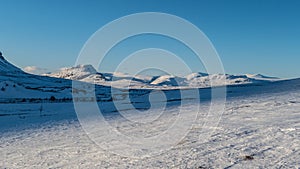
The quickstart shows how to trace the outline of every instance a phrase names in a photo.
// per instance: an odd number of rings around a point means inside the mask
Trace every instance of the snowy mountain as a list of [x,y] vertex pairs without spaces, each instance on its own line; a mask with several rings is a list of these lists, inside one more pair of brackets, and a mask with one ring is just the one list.
[[243,75],[230,75],[214,74],[210,75],[206,73],[196,72],[198,73],[192,73],[184,77],[179,77],[170,75],[154,76],[146,76],[142,75],[134,76],[129,76],[131,75],[115,72],[117,73],[101,73],[97,72],[95,68],[90,65],[79,65],[79,66],[68,68],[62,68],[59,72],[50,74],[44,74],[47,76],[81,81],[100,85],[111,86],[119,88],[129,87],[132,88],[162,88],[171,87],[172,89],[177,88],[189,88],[187,87],[199,88],[215,86],[234,85],[269,82],[279,80],[278,78],[268,77],[260,74],[254,75],[249,74]]
[[185,78],[178,77],[170,75],[163,75],[161,76],[153,77],[152,81],[150,83],[151,85],[160,86],[185,86],[188,84],[185,82]]
[[61,79],[50,77],[39,76],[26,73],[17,67],[10,63],[1,55],[0,58],[0,89],[1,100],[12,98],[10,99],[23,98],[37,99],[44,98],[49,98],[52,96],[58,98],[71,97],[71,81],[69,80]]
[[209,76],[208,75],[207,73],[203,73],[199,72],[197,73],[192,73],[186,76],[186,79],[189,81],[197,78]]
[[[234,75],[224,74],[226,75],[220,74],[214,74],[210,75],[202,76],[191,78],[190,77],[192,76],[188,75],[186,79],[186,83],[191,87],[208,87],[212,85],[213,83],[215,86],[232,85],[248,84],[261,83],[275,81],[275,79],[260,78],[260,79],[255,78],[247,76],[248,75]],[[225,85],[224,83],[225,81]]]
[[247,74],[245,75],[249,78],[261,80],[278,80],[278,78],[276,77],[271,77],[259,74]]
[[79,66],[68,68],[63,68],[59,71],[61,72],[51,74],[52,77],[68,79],[75,80],[81,80],[88,77],[88,76],[92,75],[97,74],[97,71],[90,65],[77,65]]
[[92,83],[99,83],[99,82],[108,80],[103,75],[103,74],[97,72],[95,68],[91,65],[77,65],[79,66],[68,68],[63,68],[58,72],[50,74],[44,74],[44,76],[48,76],[57,78],[61,78],[73,80],[82,81]]

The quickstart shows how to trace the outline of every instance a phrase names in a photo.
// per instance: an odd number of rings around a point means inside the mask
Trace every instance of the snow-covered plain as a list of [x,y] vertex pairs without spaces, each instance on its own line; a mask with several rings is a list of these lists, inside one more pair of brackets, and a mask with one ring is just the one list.
[[[0,166],[3,168],[300,168],[300,80],[293,80],[257,86],[236,86],[228,88],[228,96],[226,106],[226,111],[224,112],[220,122],[210,137],[205,142],[199,141],[199,135],[201,139],[201,115],[208,111],[209,102],[203,102],[197,122],[192,128],[188,135],[169,150],[157,156],[143,158],[143,159],[120,156],[111,152],[103,150],[91,140],[81,127],[75,117],[70,116],[57,121],[51,121],[39,123],[32,123],[32,125],[25,127],[21,127],[17,130],[12,129],[1,133],[0,141],[1,149]],[[71,102],[69,106],[65,105],[61,108],[54,109],[47,113],[52,115],[64,114],[65,110],[72,109]],[[13,104],[6,107],[1,106],[1,113],[5,109],[13,111],[18,111],[26,106],[15,107]],[[129,128],[127,122],[118,121],[118,117],[111,120],[119,123],[118,125],[125,130]],[[185,113],[191,112],[198,103],[191,101],[191,105],[185,107]],[[50,116],[41,116],[32,108],[32,114],[42,119]],[[29,116],[25,118],[18,118],[9,122],[26,121]],[[160,124],[162,125],[170,118],[161,118]],[[139,134],[139,130],[129,130],[133,134]],[[176,110],[176,103],[175,106],[167,110],[171,112]],[[154,129],[159,131],[163,127],[158,125]],[[48,112],[47,107],[44,112]]]
[[[192,97],[182,97],[178,92],[178,87],[172,85],[172,80],[179,77],[163,76],[154,78],[144,77],[136,77],[134,86],[141,88],[138,83],[153,82],[147,89],[139,89],[131,90],[115,89],[116,93],[111,97],[109,79],[104,80],[107,86],[99,85],[95,86],[97,103],[104,114],[107,122],[123,133],[132,137],[146,137],[158,133],[166,131],[178,116],[179,107],[182,114],[187,116],[192,115],[200,108],[194,122],[184,121],[191,126],[185,136],[167,149],[153,156],[147,157],[147,149],[140,152],[133,157],[114,153],[126,151],[130,154],[133,150],[114,147],[116,151],[110,151],[93,141],[78,120],[74,109],[74,105],[70,98],[72,89],[70,80],[50,77],[45,77],[28,74],[7,62],[4,58],[0,58],[0,96],[0,168],[296,168],[300,168],[300,79],[278,81],[261,75],[246,75],[236,76],[226,75],[225,79],[233,79],[232,84],[227,87],[227,100],[225,109],[219,123],[209,125],[203,125],[208,116],[210,101],[211,88],[192,89],[190,84],[182,89]],[[102,78],[104,74],[99,74],[90,67],[80,66],[73,70],[84,69],[74,74],[69,75],[85,79],[90,77],[91,82]],[[195,73],[183,78],[181,82],[185,83],[187,79],[191,85],[193,81],[197,86],[205,84],[201,80],[208,78],[205,74]],[[117,78],[117,84],[125,83],[133,77],[121,74],[105,74],[105,78]],[[116,141],[108,133],[101,133],[101,129],[99,134],[104,144]],[[120,118],[118,113],[125,113],[130,120],[146,122],[142,125]],[[168,104],[162,115],[159,114],[161,103]],[[162,101],[155,99],[161,94],[166,94],[166,100]],[[86,94],[89,90],[73,90],[73,92]],[[192,96],[198,91],[200,95],[200,102]],[[218,114],[210,114],[210,119],[219,119]],[[212,79],[225,78],[218,75],[212,75]],[[131,95],[130,102],[123,97]],[[149,97],[154,97],[154,102],[150,103]],[[122,106],[116,109],[114,102]],[[143,113],[151,107],[155,107],[147,113]],[[210,131],[209,135],[205,135],[204,131]],[[90,87],[87,83],[81,82],[81,84]],[[156,119],[158,114],[159,118],[152,123],[151,120]],[[84,104],[89,104],[89,100],[85,100]],[[140,113],[135,112],[140,109]]]

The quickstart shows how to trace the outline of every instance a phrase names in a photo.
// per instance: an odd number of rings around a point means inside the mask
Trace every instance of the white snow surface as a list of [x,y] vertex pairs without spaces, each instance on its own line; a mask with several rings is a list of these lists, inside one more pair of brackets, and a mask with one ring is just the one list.
[[[71,98],[71,80],[38,76],[25,73],[7,62],[4,58],[0,58],[0,145],[0,168],[296,168],[300,168],[300,79],[279,81],[260,75],[207,75],[200,73],[195,73],[186,77],[163,76],[159,77],[136,77],[133,81],[131,76],[120,74],[98,73],[89,66],[79,66],[75,69],[68,69],[70,79],[77,78],[89,79],[96,84],[121,85],[128,82],[139,88],[132,93],[133,98],[130,103],[124,102],[124,98],[129,92],[125,90],[118,90],[113,100],[109,94],[109,89],[104,86],[96,86],[96,95],[103,99],[99,104],[108,115],[107,121],[118,130],[130,136],[147,136],[157,132],[164,132],[172,121],[178,115],[179,103],[186,99],[189,103],[182,106],[182,110],[185,115],[193,114],[197,106],[201,105],[199,113],[187,135],[169,149],[155,156],[142,158],[125,157],[103,149],[92,140],[83,129],[77,118],[73,103],[69,101],[53,102],[46,99],[39,100],[37,99],[53,96],[57,98]],[[183,98],[178,94],[178,90],[173,90],[179,83],[173,84],[174,78],[180,78],[180,85],[193,86],[206,86],[209,80],[219,81],[225,78],[228,84],[235,84],[227,87],[227,96],[226,107],[218,125],[214,127],[210,136],[201,140],[202,131],[211,126],[202,124],[207,115],[210,104],[210,89],[199,89],[200,94],[203,101],[199,102],[193,98]],[[167,115],[161,116],[154,124],[148,121],[156,118],[157,112],[155,106],[161,104],[160,99],[153,103],[154,109],[144,115],[138,114],[127,104],[135,104],[135,109],[142,110],[148,107],[148,90],[141,90],[142,86],[148,89],[155,80],[154,86],[160,86],[153,90],[155,96],[163,92],[168,94],[168,101],[171,105],[163,113]],[[117,116],[118,111],[123,111],[128,114],[130,119],[146,122],[143,128]],[[100,133],[104,140],[110,141],[111,136],[106,133]],[[121,104],[121,109],[117,111],[113,108],[113,102]],[[23,98],[30,99],[35,98],[35,101],[16,101]],[[211,113],[210,118],[215,119],[220,118]],[[142,157],[148,150],[142,150],[140,156]],[[185,88],[186,92],[195,90]],[[84,93],[88,91],[75,91]],[[186,120],[185,124],[191,122]],[[99,80],[95,80],[97,75]]]
[[[168,151],[156,156],[141,159],[121,156],[102,149],[90,139],[81,127],[74,115],[72,103],[58,103],[54,105],[50,103],[45,104],[42,116],[37,112],[41,104],[10,104],[0,105],[1,111],[11,116],[0,116],[2,125],[4,120],[9,125],[16,124],[17,128],[3,128],[0,137],[0,149],[1,153],[0,162],[0,168],[127,168],[299,168],[300,146],[300,80],[294,80],[259,86],[230,87],[225,111],[218,125],[210,137],[204,142],[198,140],[202,130],[202,116],[208,109],[209,103],[201,103],[203,107],[200,111],[200,115],[197,119],[198,123],[193,126],[187,136],[175,145]],[[145,135],[147,131],[136,128],[128,123],[117,118],[109,119],[125,132],[134,135]],[[147,127],[157,131],[163,130],[171,117],[177,115],[172,113],[170,115],[160,119],[159,125],[154,126],[147,122]],[[192,113],[198,103],[191,101],[191,105],[184,107],[185,113]],[[166,111],[171,112],[176,111],[176,106]],[[27,114],[11,115],[18,112],[29,113]],[[32,124],[22,128],[23,123]]]

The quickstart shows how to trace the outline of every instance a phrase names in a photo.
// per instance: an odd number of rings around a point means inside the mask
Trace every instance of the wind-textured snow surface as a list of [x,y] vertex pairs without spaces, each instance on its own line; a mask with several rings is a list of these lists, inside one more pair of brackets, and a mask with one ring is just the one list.
[[[204,73],[194,73],[184,77],[177,77],[168,75],[155,77],[139,76],[132,77],[121,73],[98,73],[93,67],[86,65],[81,65],[74,68],[65,68],[58,78],[33,75],[24,72],[0,57],[0,164],[0,168],[159,168],[294,168],[300,168],[300,79],[278,81],[274,78],[266,77],[262,75],[208,75]],[[157,132],[164,132],[178,115],[179,106],[184,115],[188,116],[195,113],[199,104],[201,108],[187,135],[168,150],[155,156],[142,158],[125,157],[99,147],[83,129],[77,118],[72,99],[72,92],[81,95],[88,95],[90,83],[95,83],[95,95],[98,106],[103,112],[107,122],[120,131],[130,136],[149,136]],[[210,81],[220,82],[220,86],[225,78],[227,82],[227,98],[226,107],[218,126],[202,125],[210,106],[211,88],[200,88],[209,86]],[[156,118],[158,110],[154,107],[163,102],[168,104],[163,114],[155,123],[147,122]],[[123,111],[132,119],[146,122],[142,128],[138,125],[119,116],[119,111]],[[192,95],[197,91],[200,95],[200,101],[192,97],[185,98],[180,95],[179,88]],[[79,83],[85,86],[87,90],[72,89],[72,83],[73,79],[84,81]],[[150,105],[150,97],[156,97],[160,94],[166,94],[166,101],[155,100]],[[136,109],[142,113],[151,107],[155,108],[143,116],[136,114]],[[210,136],[203,138],[203,132],[207,129],[213,129]],[[127,82],[133,85],[131,90],[122,89]],[[103,140],[111,138],[107,133],[100,133]],[[77,99],[89,104],[91,98]],[[130,102],[124,102],[124,97],[130,95]],[[147,151],[146,149],[137,154],[142,157]],[[117,109],[115,103],[121,103],[121,109]],[[215,119],[220,118],[212,114],[210,118]],[[110,89],[114,89],[113,97]],[[181,89],[177,86],[186,86]],[[182,105],[181,101],[188,102]],[[185,120],[185,124],[191,122]]]
[[[253,85],[233,86],[228,88],[228,96],[226,109],[218,126],[213,133],[205,142],[199,141],[201,137],[201,113],[205,114],[209,107],[209,102],[203,102],[198,119],[199,123],[195,124],[185,138],[180,141],[169,150],[157,156],[140,159],[120,156],[104,150],[94,143],[82,129],[76,118],[71,117],[57,121],[37,123],[25,128],[16,130],[12,129],[1,133],[0,140],[0,149],[1,153],[0,162],[0,168],[300,168],[300,79],[287,81],[261,85]],[[72,109],[70,105],[62,105],[66,108],[44,108],[49,116],[40,116],[33,106],[29,105],[32,110],[31,114],[41,119],[46,118],[54,114],[58,117]],[[113,117],[111,123],[118,123],[118,126],[126,132],[136,134],[143,134],[138,129],[125,131],[132,128],[128,123]],[[12,104],[0,108],[13,112],[17,112],[27,106],[16,107]],[[171,113],[166,118],[162,118],[159,125],[155,126],[156,131],[162,129],[163,124],[169,120],[170,116],[176,115]],[[191,113],[199,103],[191,101],[190,105],[185,108],[185,113]],[[172,112],[176,110],[176,105],[166,111]],[[24,119],[19,117],[19,121],[26,120],[29,116]],[[16,123],[16,118],[10,123]]]

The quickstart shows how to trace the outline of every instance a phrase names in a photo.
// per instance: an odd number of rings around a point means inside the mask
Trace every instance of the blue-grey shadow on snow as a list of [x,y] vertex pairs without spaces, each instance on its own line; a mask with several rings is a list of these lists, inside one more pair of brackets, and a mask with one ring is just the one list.
[[[149,98],[151,93],[158,91],[165,95],[165,110],[178,107],[184,104],[198,104],[210,102],[212,101],[212,95],[217,100],[219,96],[222,100],[225,94],[226,100],[233,99],[241,99],[254,96],[256,97],[261,95],[262,96],[270,94],[274,94],[294,90],[300,90],[300,79],[295,79],[291,80],[287,80],[274,82],[269,82],[249,84],[235,85],[230,86],[202,88],[186,89],[161,90],[155,89],[134,89],[124,90],[123,94],[128,96],[130,101],[125,104],[132,104],[131,109],[135,109],[141,111],[145,111],[149,109],[156,104],[155,100],[151,103]],[[114,115],[122,117],[119,111],[124,111],[119,109],[115,105],[116,103],[114,99],[108,100],[101,101],[101,97],[97,98],[99,107],[104,116],[109,116]],[[181,93],[184,91],[191,92],[192,95],[194,92],[198,92],[199,98],[194,99],[192,98],[184,98]],[[130,111],[130,109],[124,108],[125,111]],[[107,92],[105,96],[109,95]]]

